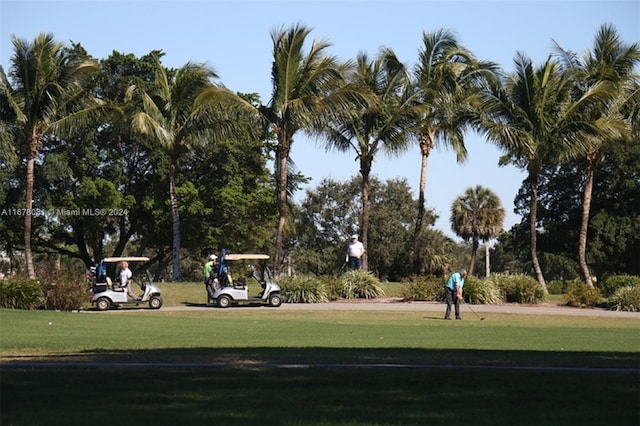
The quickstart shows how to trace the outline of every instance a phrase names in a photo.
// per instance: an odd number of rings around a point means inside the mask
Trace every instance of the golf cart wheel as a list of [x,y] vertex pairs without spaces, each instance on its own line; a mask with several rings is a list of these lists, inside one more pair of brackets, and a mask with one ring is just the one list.
[[230,306],[231,305],[231,301],[230,297],[226,295],[221,295],[223,296],[219,296],[217,300],[217,306],[221,308],[226,308]]
[[149,301],[149,307],[152,309],[160,309],[163,303],[162,297],[155,295],[157,296],[152,296]]
[[99,311],[103,311],[107,310],[111,307],[111,303],[109,299],[105,297],[102,297],[97,300],[96,305],[96,306]]
[[280,294],[276,293],[272,294],[271,294],[269,298],[269,306],[274,307],[279,307],[282,303],[282,299]]

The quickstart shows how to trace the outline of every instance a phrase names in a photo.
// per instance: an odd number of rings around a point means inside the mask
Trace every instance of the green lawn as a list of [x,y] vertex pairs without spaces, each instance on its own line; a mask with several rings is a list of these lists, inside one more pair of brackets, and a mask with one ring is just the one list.
[[[640,425],[640,322],[635,318],[611,318],[489,314],[485,321],[444,322],[435,313],[388,311],[300,311],[266,308],[211,309],[195,311],[137,310],[103,313],[0,310],[0,357],[4,363],[0,377],[0,424],[5,425],[327,425],[399,425],[403,424],[538,425]],[[55,366],[62,361],[72,362],[72,368]],[[25,361],[46,363],[10,366]],[[187,296],[184,303],[196,303]]]

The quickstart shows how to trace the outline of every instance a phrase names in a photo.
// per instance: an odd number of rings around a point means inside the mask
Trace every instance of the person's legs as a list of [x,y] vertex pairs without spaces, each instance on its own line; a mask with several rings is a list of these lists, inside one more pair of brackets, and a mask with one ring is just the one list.
[[130,297],[133,299],[138,299],[138,296],[132,293],[130,280],[126,285],[125,289],[129,297]]
[[451,307],[453,303],[453,299],[454,295],[452,290],[451,290],[447,287],[445,287],[446,301],[447,306],[445,315],[445,319],[450,319]]
[[455,300],[455,311],[456,319],[461,319],[460,314],[460,299],[458,299],[457,295],[453,294],[453,296]]

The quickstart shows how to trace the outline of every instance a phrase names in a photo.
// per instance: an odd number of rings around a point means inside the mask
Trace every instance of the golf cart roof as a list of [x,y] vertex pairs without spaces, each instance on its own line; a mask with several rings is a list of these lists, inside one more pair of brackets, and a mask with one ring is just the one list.
[[269,259],[269,256],[265,254],[228,254],[223,258],[226,260],[232,260],[230,261],[239,260],[264,260]]
[[147,257],[137,257],[131,256],[133,257],[107,257],[102,260],[106,263],[120,262],[124,261],[129,262],[145,262],[151,260]]

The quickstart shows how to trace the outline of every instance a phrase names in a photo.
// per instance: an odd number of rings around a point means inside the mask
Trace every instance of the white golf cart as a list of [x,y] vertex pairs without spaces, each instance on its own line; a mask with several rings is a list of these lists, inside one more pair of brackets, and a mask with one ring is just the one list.
[[[260,254],[227,254],[221,258],[219,282],[211,298],[215,306],[222,308],[226,308],[233,304],[257,304],[278,307],[282,304],[281,288],[273,279],[272,274],[267,265],[268,255]],[[236,279],[232,278],[231,269],[238,274]],[[261,291],[256,290],[259,283]]]
[[92,296],[91,301],[99,311],[104,311],[113,307],[118,307],[130,305],[136,306],[147,303],[151,309],[158,309],[162,306],[163,302],[160,289],[152,283],[152,277],[148,270],[145,270],[147,276],[142,279],[134,275],[131,279],[133,283],[137,283],[144,294],[137,299],[131,298],[127,293],[126,288],[120,286],[116,278],[114,283],[107,274],[107,264],[112,263],[119,263],[125,261],[129,263],[144,262],[150,261],[148,257],[107,257],[100,261],[96,266],[89,269],[87,276]]

